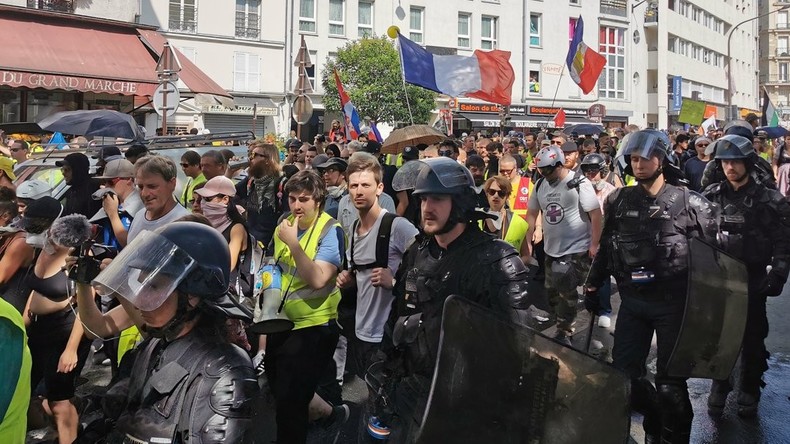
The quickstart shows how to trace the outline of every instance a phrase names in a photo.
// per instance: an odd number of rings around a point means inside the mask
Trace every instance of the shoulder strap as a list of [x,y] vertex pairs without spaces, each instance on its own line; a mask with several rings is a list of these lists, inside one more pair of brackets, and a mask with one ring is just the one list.
[[378,231],[376,245],[376,259],[375,263],[376,267],[384,268],[388,266],[389,246],[392,226],[397,214],[388,212],[384,214]]

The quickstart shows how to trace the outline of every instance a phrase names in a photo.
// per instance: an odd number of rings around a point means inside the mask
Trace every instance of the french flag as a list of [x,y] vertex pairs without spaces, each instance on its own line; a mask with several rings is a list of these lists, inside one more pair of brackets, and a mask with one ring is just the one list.
[[371,120],[370,125],[370,130],[368,134],[368,140],[373,140],[379,142],[379,143],[383,143],[384,141],[378,129],[377,130],[376,122]]
[[360,119],[356,108],[350,100],[349,96],[344,89],[339,77],[337,70],[335,68],[334,75],[337,89],[339,94],[341,105],[343,111],[348,140],[357,140],[360,133]]
[[475,50],[472,56],[444,55],[446,56],[432,54],[419,45],[398,33],[399,50],[405,82],[454,97],[465,96],[507,106],[511,104],[512,88],[515,78],[514,70],[509,61],[511,52],[499,50],[487,51]]
[[580,16],[575,25],[573,38],[566,58],[566,62],[570,75],[574,81],[582,90],[584,94],[588,94],[594,88],[603,69],[606,64],[606,58],[588,47],[583,41],[583,18]]

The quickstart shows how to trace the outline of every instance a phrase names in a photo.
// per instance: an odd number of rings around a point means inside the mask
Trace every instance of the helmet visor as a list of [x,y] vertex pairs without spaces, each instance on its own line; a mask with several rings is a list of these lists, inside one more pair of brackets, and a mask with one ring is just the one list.
[[154,232],[144,231],[119,254],[106,269],[101,272],[92,282],[99,294],[103,296],[115,293],[142,311],[152,311],[159,308],[180,283],[196,266],[194,259],[168,239]]
[[640,131],[635,133],[630,134],[628,138],[624,141],[623,154],[628,157],[635,155],[649,160],[652,156],[657,155],[663,158],[666,154],[662,145],[666,145],[657,132]]
[[401,191],[415,189],[417,185],[418,178],[424,169],[431,169],[435,174],[442,186],[451,189],[458,187],[469,186],[474,182],[470,172],[456,161],[451,158],[445,157],[434,158],[408,162],[398,169],[393,178],[392,186],[395,191]]

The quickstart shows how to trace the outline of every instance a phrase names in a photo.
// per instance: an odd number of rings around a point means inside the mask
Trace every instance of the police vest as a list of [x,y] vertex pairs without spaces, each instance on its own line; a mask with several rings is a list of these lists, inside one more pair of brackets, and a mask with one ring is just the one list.
[[[3,364],[12,377],[3,381],[3,387],[0,391],[0,397],[7,400],[10,396],[10,401],[5,411],[0,411],[3,415],[0,421],[0,442],[11,444],[24,444],[26,439],[27,411],[30,398],[30,375],[32,362],[30,352],[27,345],[27,338],[21,315],[14,307],[4,300],[0,299],[0,318],[5,318],[12,322],[20,331],[22,341],[21,348],[21,353],[17,354],[19,347],[8,337],[0,338],[3,343],[3,348],[8,351],[14,351],[15,357],[8,354],[3,355]],[[12,389],[14,393],[9,393]]]
[[[286,300],[283,310],[290,320],[294,322],[294,329],[303,328],[326,324],[331,320],[337,318],[337,309],[341,296],[340,292],[335,283],[334,279],[321,289],[312,289],[299,275],[295,262],[287,245],[279,239],[279,226],[273,236],[275,243],[275,257],[282,270],[282,280],[281,285],[283,296]],[[320,243],[333,227],[340,227],[338,222],[322,211],[312,227],[308,228],[299,240],[301,246],[308,258],[314,260]],[[287,219],[292,222],[295,216],[291,215]]]
[[512,212],[526,221],[527,217],[529,196],[532,186],[531,182],[529,177],[521,177],[519,181],[518,186],[514,188],[509,199],[508,205]]

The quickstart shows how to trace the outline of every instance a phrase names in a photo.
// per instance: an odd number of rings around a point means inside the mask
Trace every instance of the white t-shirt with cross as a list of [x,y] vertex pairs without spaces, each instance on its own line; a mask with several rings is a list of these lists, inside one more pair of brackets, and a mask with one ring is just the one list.
[[591,223],[587,213],[600,207],[592,184],[586,179],[582,180],[577,189],[568,187],[568,183],[578,174],[570,170],[564,179],[552,184],[542,178],[540,185],[535,187],[529,199],[528,207],[530,211],[541,211],[543,219],[543,229],[544,249],[546,254],[555,258],[570,254],[585,252],[589,249],[591,240]]

